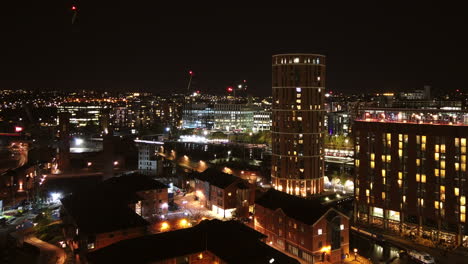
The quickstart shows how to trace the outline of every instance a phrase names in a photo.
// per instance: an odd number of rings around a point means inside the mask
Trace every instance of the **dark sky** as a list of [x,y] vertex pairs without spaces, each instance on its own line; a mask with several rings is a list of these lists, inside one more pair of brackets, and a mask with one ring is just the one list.
[[71,25],[71,0],[43,0],[29,4],[25,1],[8,1],[22,3],[11,6],[1,3],[0,68],[0,89],[17,89],[22,88],[67,90],[72,89],[139,90],[168,93],[175,89],[183,90],[188,82],[188,69],[195,71],[195,89],[222,93],[226,86],[247,78],[251,92],[257,95],[271,95],[271,54],[292,52],[319,53],[327,55],[327,88],[343,93],[415,89],[428,84],[437,89],[468,89],[467,15],[463,6],[432,5],[427,0],[425,5],[407,4],[398,5],[357,4],[350,0],[346,6],[339,1],[310,1],[304,5],[293,5],[296,1],[281,1],[282,5],[268,4],[257,6],[231,1],[219,1],[214,5],[191,3],[159,4],[163,1],[132,0],[76,0],[79,11],[75,26]]

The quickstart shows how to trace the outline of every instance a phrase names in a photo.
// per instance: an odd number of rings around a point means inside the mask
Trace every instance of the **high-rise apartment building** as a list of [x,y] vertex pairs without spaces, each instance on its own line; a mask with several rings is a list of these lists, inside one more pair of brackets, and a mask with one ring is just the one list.
[[468,127],[468,111],[463,111],[432,109],[388,109],[376,108],[361,110],[353,128],[355,147],[355,196],[356,200],[355,221],[393,231],[398,234],[417,236],[437,242],[445,241],[450,244],[468,246],[468,228],[466,218],[466,201],[468,194],[467,153]]
[[272,116],[272,182],[275,189],[291,194],[305,197],[323,191],[324,161],[323,143],[325,130],[324,123],[325,109],[324,105],[325,97],[325,56],[314,54],[282,54],[272,56],[272,86],[273,93]]

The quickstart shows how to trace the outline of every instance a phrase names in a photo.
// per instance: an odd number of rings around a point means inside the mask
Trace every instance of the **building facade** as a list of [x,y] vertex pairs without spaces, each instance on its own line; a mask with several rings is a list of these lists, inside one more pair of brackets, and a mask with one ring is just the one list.
[[140,141],[137,146],[138,146],[138,167],[139,173],[146,175],[155,176],[159,173],[158,168],[161,169],[158,165],[161,161],[157,156],[157,151],[161,145],[150,142],[145,143]]
[[212,168],[209,168],[201,173],[194,173],[195,189],[196,195],[202,205],[211,210],[220,218],[230,218],[234,216],[234,214],[238,217],[248,218],[251,205],[253,207],[255,196],[255,186],[240,178],[229,174],[218,171]]
[[241,132],[252,131],[254,120],[254,108],[249,104],[214,104],[214,129],[218,130],[231,132],[233,131],[237,132]]
[[325,129],[324,123],[325,109],[324,105],[325,99],[325,56],[313,54],[286,54],[272,56],[272,83],[273,87],[272,126],[272,185],[278,190],[301,196],[309,196],[323,191],[324,161],[323,145]]
[[401,112],[395,111],[364,111],[354,126],[355,154],[355,196],[356,200],[355,217],[357,222],[390,230],[401,235],[418,236],[436,242],[443,242],[453,245],[468,246],[468,227],[466,223],[466,199],[468,192],[466,151],[468,135],[468,112],[417,109],[412,111]]
[[256,201],[255,206],[254,228],[267,236],[267,244],[279,250],[293,255],[303,263],[342,263],[342,258],[349,254],[349,218],[345,215],[335,210],[322,205],[318,200],[310,200],[290,195],[271,189]]
[[70,113],[70,123],[80,127],[90,125],[88,124],[98,125],[102,114],[103,109],[109,108],[105,105],[86,103],[65,103],[57,107],[59,114],[65,112]]
[[252,130],[254,133],[264,131],[269,131],[271,130],[272,122],[271,115],[271,110],[261,109],[259,109],[254,112],[253,117],[253,126]]
[[214,126],[214,114],[213,107],[207,104],[201,103],[192,103],[185,106],[183,110],[182,124],[182,128],[187,129],[198,129],[196,128],[205,129],[212,129]]

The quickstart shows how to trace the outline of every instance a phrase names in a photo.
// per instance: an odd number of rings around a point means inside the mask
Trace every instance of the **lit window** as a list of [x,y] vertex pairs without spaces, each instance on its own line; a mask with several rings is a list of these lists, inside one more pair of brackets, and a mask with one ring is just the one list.
[[460,199],[460,205],[466,205],[466,197],[465,196],[461,196]]
[[301,92],[301,88],[296,88],[296,92],[299,93]]
[[390,164],[391,160],[391,155],[387,155],[387,162],[389,162]]
[[455,138],[455,147],[459,147],[460,141],[460,139],[459,138]]
[[322,229],[318,229],[318,235],[322,235]]
[[402,198],[403,202],[406,202],[406,196],[403,196]]
[[367,197],[370,196],[370,190],[368,189],[366,189],[366,195]]
[[435,153],[434,156],[436,161],[440,160],[439,159],[439,153]]
[[371,159],[372,161],[375,160],[375,154],[373,153],[371,153]]
[[455,163],[455,169],[457,172],[460,168],[459,163]]
[[421,177],[421,181],[422,183],[426,183],[426,176],[424,173]]
[[386,172],[383,168],[382,171],[382,177],[386,177]]
[[436,144],[435,147],[435,152],[440,152],[440,148],[439,145]]
[[370,162],[370,166],[373,170],[375,166],[375,162],[373,161]]
[[434,169],[434,175],[437,177],[439,177],[439,169]]
[[419,182],[420,182],[420,174],[416,174],[416,181]]
[[460,212],[464,214],[466,213],[466,206],[460,206]]
[[441,161],[441,164],[440,162],[441,169],[445,169],[445,161]]
[[420,166],[420,159],[416,159],[416,166]]
[[441,146],[441,153],[445,153],[446,151],[446,146],[447,145],[443,144]]
[[300,59],[298,58],[294,58],[294,63],[299,63],[300,61]]
[[467,142],[466,138],[461,138],[461,145],[462,147],[466,147],[466,140]]
[[400,157],[404,156],[403,155],[403,152],[400,148],[398,151],[399,158]]
[[340,226],[340,230],[344,230],[344,225],[342,223]]
[[422,136],[421,140],[422,138],[422,143],[425,144],[426,144],[426,136]]
[[435,209],[439,209],[439,202],[437,201],[434,202],[434,207]]
[[398,179],[402,180],[403,173],[402,172],[398,172]]
[[386,193],[384,192],[382,192],[382,200],[385,200],[386,198]]
[[460,222],[465,223],[466,219],[466,218],[465,214],[460,214]]

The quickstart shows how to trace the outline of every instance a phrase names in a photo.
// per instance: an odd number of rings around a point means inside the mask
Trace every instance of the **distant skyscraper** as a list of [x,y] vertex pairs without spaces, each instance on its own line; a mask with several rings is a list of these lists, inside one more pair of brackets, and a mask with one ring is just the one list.
[[272,76],[273,100],[272,115],[273,119],[272,130],[272,182],[275,189],[291,194],[305,197],[323,191],[324,161],[323,141],[325,131],[324,127],[325,103],[325,56],[314,54],[282,54],[272,56]]
[[71,114],[67,112],[63,112],[59,114],[59,136],[58,159],[58,169],[62,172],[69,169],[70,165],[70,118]]

